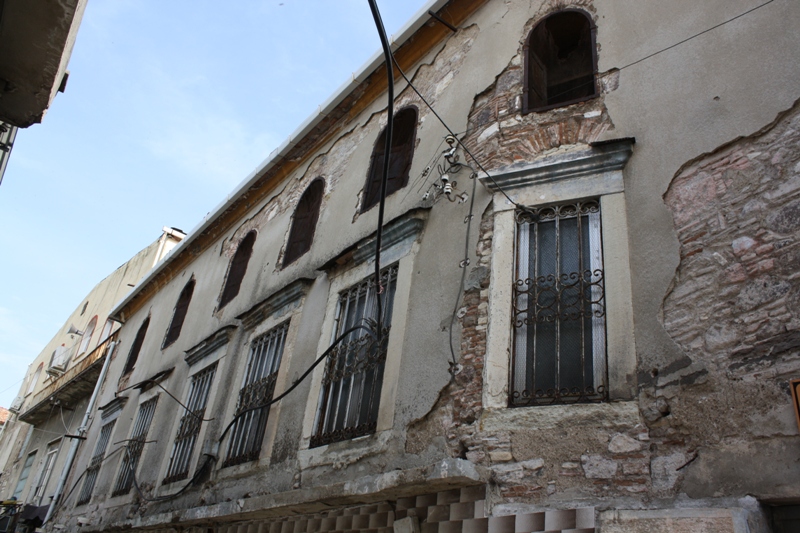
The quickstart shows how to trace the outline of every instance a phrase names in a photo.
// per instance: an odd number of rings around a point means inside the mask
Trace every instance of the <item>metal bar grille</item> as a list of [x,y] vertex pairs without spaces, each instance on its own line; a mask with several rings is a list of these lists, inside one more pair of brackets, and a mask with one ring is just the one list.
[[104,425],[101,430],[93,455],[86,470],[86,476],[78,498],[77,505],[81,505],[89,502],[100,470],[116,419],[112,421]]
[[170,458],[170,463],[163,483],[169,483],[187,478],[190,466],[190,462],[195,444],[200,430],[217,365],[215,363],[192,377],[188,399],[186,403],[188,409],[181,418]]
[[272,400],[278,371],[283,353],[289,322],[287,321],[253,340],[251,346],[247,372],[239,396],[236,413],[237,419],[231,433],[227,457],[222,466],[230,466],[258,459],[260,453],[269,413],[269,406],[257,409]]
[[518,212],[517,273],[514,289],[514,356],[510,405],[517,406],[558,403],[603,401],[607,398],[606,372],[604,276],[600,227],[600,206],[598,200],[587,200],[571,204],[552,206]]
[[[381,272],[381,284],[384,290],[380,296],[384,313],[381,325],[383,333],[381,346],[377,346],[372,337],[357,331],[345,337],[329,356],[324,373],[315,435],[311,437],[310,446],[315,447],[375,433],[381,390],[395,292],[398,268],[396,263]],[[341,293],[339,297],[335,330],[335,338],[354,326],[363,325],[365,318],[375,319],[377,304],[377,294],[373,276]]]
[[113,489],[112,496],[116,496],[129,493],[133,483],[134,472],[138,465],[138,461],[142,453],[146,438],[154,413],[158,397],[157,396],[140,405],[139,410],[132,433],[127,443],[127,450],[123,457],[117,480]]

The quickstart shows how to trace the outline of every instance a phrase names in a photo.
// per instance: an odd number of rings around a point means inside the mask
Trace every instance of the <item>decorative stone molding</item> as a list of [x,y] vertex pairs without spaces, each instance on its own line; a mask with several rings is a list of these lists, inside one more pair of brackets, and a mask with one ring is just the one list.
[[480,178],[483,184],[495,193],[500,189],[507,190],[530,186],[536,184],[593,175],[622,170],[632,155],[632,147],[635,142],[634,138],[625,138],[616,140],[606,141],[591,144],[588,149],[557,154],[544,157],[534,162],[508,166],[492,173],[492,179],[485,177]]
[[277,314],[284,309],[297,303],[305,295],[313,280],[304,278],[294,282],[274,293],[267,298],[236,318],[242,321],[243,329],[247,331],[258,325],[271,315]]
[[230,325],[222,328],[193,347],[185,351],[185,360],[190,367],[199,362],[222,346],[228,343],[233,333],[237,326]]
[[[424,225],[424,220],[410,214],[393,221],[386,225],[382,233],[382,252],[406,241],[414,241],[420,234]],[[372,235],[357,244],[353,253],[353,260],[355,265],[361,264],[375,255],[375,248],[376,236]]]
[[120,412],[123,408],[128,399],[126,396],[118,396],[106,404],[98,408],[101,412],[101,419],[105,420],[109,418],[116,413]]

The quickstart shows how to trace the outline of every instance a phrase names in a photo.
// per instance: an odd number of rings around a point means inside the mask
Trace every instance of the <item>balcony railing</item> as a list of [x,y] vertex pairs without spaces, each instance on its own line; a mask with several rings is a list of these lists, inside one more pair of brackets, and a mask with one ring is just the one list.
[[20,415],[20,420],[34,424],[43,421],[42,416],[46,417],[50,410],[49,405],[56,400],[60,400],[62,404],[69,405],[91,393],[98,378],[103,359],[109,348],[116,339],[117,333],[115,332],[95,348],[91,353],[69,368],[62,374],[33,396],[28,408]]

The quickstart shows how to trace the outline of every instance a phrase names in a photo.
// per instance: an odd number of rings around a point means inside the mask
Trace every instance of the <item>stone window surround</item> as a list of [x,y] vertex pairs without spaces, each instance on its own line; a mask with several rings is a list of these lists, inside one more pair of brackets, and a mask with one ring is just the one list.
[[[418,239],[424,224],[423,219],[406,216],[387,224],[383,236],[383,249],[380,256],[382,268],[398,262],[398,270],[391,328],[385,363],[376,430],[375,434],[309,449],[311,437],[316,427],[324,365],[319,365],[312,375],[312,380],[304,417],[302,436],[298,457],[302,468],[329,464],[347,455],[346,449],[354,442],[366,443],[369,448],[382,449],[393,437],[395,406],[409,302],[414,263],[419,248]],[[317,352],[321,354],[327,349],[334,338],[334,330],[340,293],[374,274],[375,262],[371,259],[374,252],[374,235],[357,244],[349,269],[332,274],[324,320]],[[353,453],[363,453],[361,447],[357,445]],[[327,454],[330,447],[338,451],[334,454]]]
[[[245,340],[240,344],[233,344],[240,351],[239,356],[231,359],[235,368],[218,368],[216,373],[227,372],[235,372],[232,383],[235,387],[223,411],[223,419],[226,425],[235,415],[240,390],[247,368],[250,352],[250,342],[277,326],[288,320],[289,324],[275,386],[276,393],[286,390],[292,384],[289,371],[301,321],[300,316],[303,309],[303,302],[308,286],[307,280],[300,280],[287,286],[236,318],[241,320]],[[281,402],[271,405],[263,440],[259,460],[226,467],[222,467],[229,443],[229,435],[219,446],[218,459],[213,475],[217,479],[224,479],[237,476],[256,467],[269,467],[281,410]],[[214,395],[222,380],[215,380],[210,394]],[[214,406],[211,396],[207,405]],[[203,442],[198,436],[198,442]]]
[[[492,262],[488,312],[491,319],[488,327],[483,396],[484,407],[490,410],[508,409],[508,404],[513,336],[511,317],[516,239],[515,206],[498,189],[497,185],[520,205],[536,206],[589,198],[599,198],[601,206],[602,236],[605,277],[607,356],[609,402],[635,399],[636,366],[628,242],[628,233],[624,194],[623,168],[632,154],[633,139],[621,139],[593,144],[589,147],[567,147],[532,163],[513,165],[493,174],[494,183],[486,177],[480,179],[494,194],[494,222]],[[577,409],[597,409],[599,405],[546,406],[515,407],[514,410],[539,410],[544,417],[559,411],[567,418]]]
[[[234,328],[226,327],[210,337],[211,342],[202,341],[201,345],[206,344],[206,350],[187,350],[187,362],[190,366],[189,373],[184,380],[180,391],[172,391],[182,402],[186,402],[192,383],[192,377],[200,372],[217,363],[225,357],[230,333]],[[171,422],[168,435],[170,435],[165,453],[159,467],[157,481],[160,487],[172,487],[172,483],[163,483],[168,468],[173,447],[184,411],[184,407],[178,406],[178,410]],[[189,462],[190,479],[193,475],[202,456],[202,450],[208,428],[208,422],[203,422],[199,431],[193,452]],[[211,384],[206,403],[206,417],[217,396],[223,364],[219,364]],[[174,482],[181,488],[188,480],[184,479]],[[193,356],[190,363],[189,351],[191,351]]]
[[[113,443],[121,438],[130,439],[138,416],[141,405],[161,395],[161,390],[158,386],[141,391],[135,401],[131,401],[124,405],[133,411],[123,417],[124,408],[117,412],[116,416],[127,421],[127,427],[123,422],[119,422],[115,427],[111,437]],[[113,488],[116,484],[125,455],[123,450],[115,460],[104,463],[110,465],[107,469],[110,474],[110,483],[102,487],[108,491],[105,495],[106,501],[123,502],[134,497],[136,490],[132,485],[128,493],[112,496]],[[159,422],[156,418],[163,409],[163,397],[156,401],[155,409],[147,432],[148,436],[146,440],[152,440],[151,431],[159,426]],[[140,482],[141,470],[145,456],[149,452],[148,447],[153,445],[146,443],[137,462],[135,473],[137,482]],[[96,486],[100,486],[101,477],[103,473],[102,468]],[[170,389],[168,384],[162,383],[165,388]],[[99,494],[96,487],[94,494]]]

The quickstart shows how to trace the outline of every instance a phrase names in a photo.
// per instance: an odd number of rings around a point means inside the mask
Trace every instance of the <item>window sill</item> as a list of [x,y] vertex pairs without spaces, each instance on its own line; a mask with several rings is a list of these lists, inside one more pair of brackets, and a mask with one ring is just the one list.
[[632,427],[641,423],[637,401],[622,401],[591,404],[565,404],[541,406],[518,407],[503,409],[488,409],[484,411],[480,423],[483,430],[488,432],[530,428],[541,429],[582,426],[593,427],[608,427],[619,426]]
[[389,453],[393,442],[398,442],[396,434],[391,430],[386,430],[374,434],[298,451],[298,458],[301,469],[311,468],[319,466],[328,466],[338,464],[346,464],[358,461],[361,457]]

